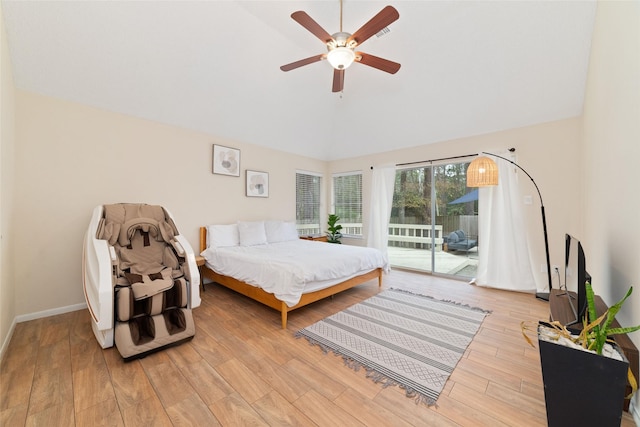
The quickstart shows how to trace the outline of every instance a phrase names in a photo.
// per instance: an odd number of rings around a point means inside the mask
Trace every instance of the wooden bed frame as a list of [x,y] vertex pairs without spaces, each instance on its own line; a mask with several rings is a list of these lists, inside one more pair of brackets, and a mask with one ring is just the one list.
[[[309,293],[302,294],[300,301],[294,306],[290,307],[284,302],[278,299],[272,294],[266,292],[262,289],[231,277],[219,274],[210,269],[204,264],[200,270],[201,276],[237,292],[274,309],[281,313],[281,318],[282,328],[286,329],[288,312],[333,295],[378,277],[378,286],[382,287],[382,268],[378,268],[327,288]],[[206,227],[200,227],[200,253],[206,249],[206,235],[207,231]]]

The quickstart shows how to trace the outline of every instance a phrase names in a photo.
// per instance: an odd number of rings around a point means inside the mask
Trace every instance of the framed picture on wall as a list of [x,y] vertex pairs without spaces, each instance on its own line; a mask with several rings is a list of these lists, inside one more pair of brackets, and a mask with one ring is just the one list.
[[269,197],[269,177],[267,172],[254,171],[250,170],[246,170],[246,197]]
[[215,144],[213,146],[213,174],[219,174],[240,177],[240,150]]

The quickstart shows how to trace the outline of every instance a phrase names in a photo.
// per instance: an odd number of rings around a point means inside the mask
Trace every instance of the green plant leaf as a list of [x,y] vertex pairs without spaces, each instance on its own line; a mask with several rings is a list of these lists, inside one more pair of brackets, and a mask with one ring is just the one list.
[[585,282],[586,295],[588,306],[588,317],[590,321],[594,321],[597,317],[595,305],[595,294],[593,290],[592,286],[589,281]]
[[608,336],[613,335],[626,334],[640,330],[640,325],[633,327],[628,327],[612,328],[607,330],[607,334]]
[[626,295],[619,301],[608,309],[609,313],[604,325],[604,329],[608,329],[617,314],[626,300],[631,294],[633,289],[632,285],[628,291]]

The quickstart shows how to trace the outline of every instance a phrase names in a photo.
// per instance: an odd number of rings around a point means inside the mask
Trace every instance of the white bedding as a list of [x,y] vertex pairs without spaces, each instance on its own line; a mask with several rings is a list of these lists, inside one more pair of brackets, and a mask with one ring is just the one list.
[[252,246],[243,246],[208,248],[201,253],[210,269],[220,274],[231,277],[261,288],[267,292],[271,293],[291,307],[298,303],[303,292],[308,292],[335,284],[377,268],[387,269],[387,265],[381,252],[377,249],[304,240],[290,241]]

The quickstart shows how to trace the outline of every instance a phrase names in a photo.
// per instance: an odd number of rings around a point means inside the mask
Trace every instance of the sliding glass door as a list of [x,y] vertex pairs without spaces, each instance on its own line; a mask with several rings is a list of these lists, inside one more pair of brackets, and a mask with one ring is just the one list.
[[442,228],[442,244],[439,248],[440,252],[435,264],[433,272],[467,278],[472,278],[476,276],[478,257],[477,247],[478,237],[478,190],[466,187],[466,170],[469,163],[449,163],[433,166],[434,179],[437,197],[435,198],[437,213],[437,222]]
[[389,255],[392,266],[446,275],[458,276],[467,279],[475,277],[477,266],[477,228],[478,195],[477,190],[466,188],[466,171],[468,163],[435,163],[414,168],[400,169],[396,172],[396,178],[389,232]]

